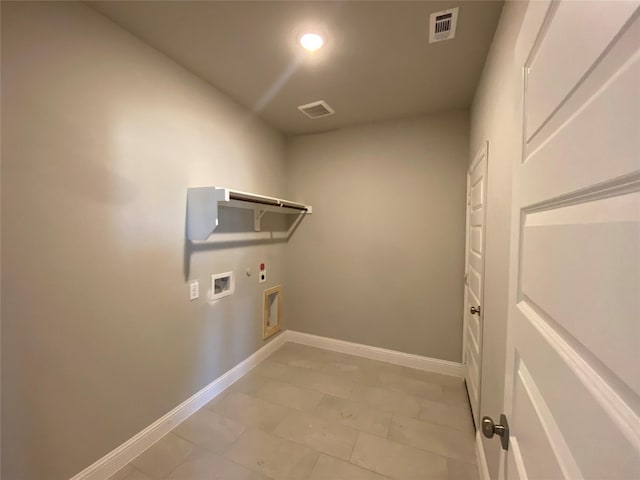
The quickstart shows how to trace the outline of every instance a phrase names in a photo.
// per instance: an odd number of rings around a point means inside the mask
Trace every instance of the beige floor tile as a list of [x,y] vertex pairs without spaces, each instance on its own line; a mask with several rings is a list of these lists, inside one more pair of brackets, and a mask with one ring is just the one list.
[[404,377],[399,375],[382,373],[379,377],[380,384],[385,387],[394,389],[406,394],[425,400],[430,400],[441,401],[443,393],[443,388],[441,385],[434,383],[428,383],[420,380]]
[[467,432],[474,433],[473,421],[469,407],[456,404],[451,405],[440,402],[430,401],[425,400],[421,402],[421,409],[419,419],[435,424],[446,426]]
[[224,455],[226,457],[237,463],[271,478],[281,480],[302,480],[308,477],[317,461],[319,454],[311,449],[256,429],[247,429]]
[[448,480],[479,480],[479,473],[477,465],[459,461],[449,458],[447,459],[448,473]]
[[306,368],[321,368],[323,365],[331,363],[344,363],[349,364],[354,362],[358,357],[334,351],[293,343],[288,343],[275,352],[268,359],[292,366],[306,366]]
[[122,479],[124,480],[153,480],[155,479],[138,470],[132,467],[131,470],[127,476]]
[[379,383],[379,374],[377,368],[366,367],[353,361],[353,357],[348,356],[347,358],[337,361],[328,362],[323,365],[320,370],[324,373],[349,381],[372,386],[377,386]]
[[219,453],[227,448],[232,442],[236,440],[245,429],[245,427],[242,423],[229,419],[207,409],[203,408],[190,417],[172,431],[173,433],[198,445],[208,450]]
[[325,395],[317,391],[278,381],[270,380],[265,384],[256,392],[255,396],[259,398],[291,408],[303,411],[310,411],[314,409]]
[[461,382],[460,384],[453,386],[449,386],[443,387],[443,392],[442,401],[448,404],[462,406],[469,408],[469,400],[464,382]]
[[321,363],[334,362],[341,362],[343,361],[348,363],[353,356],[346,354],[330,350],[310,346],[299,344],[289,343],[289,346],[300,355],[306,358],[313,359]]
[[305,346],[291,343],[287,343],[269,356],[268,360],[289,366],[293,366],[311,369],[320,369],[324,362],[328,361],[329,356],[325,350]]
[[441,374],[429,371],[422,370],[404,366],[391,364],[386,363],[380,369],[380,373],[383,374],[383,373],[395,375],[411,379],[423,381],[428,383],[437,384],[443,386],[457,386],[463,383],[462,378],[454,376]]
[[277,424],[281,422],[289,410],[284,407],[256,398],[240,392],[232,392],[221,401],[212,407],[213,411],[223,416],[237,421],[245,425],[260,428],[266,431],[271,431]]
[[473,433],[465,432],[407,417],[393,415],[388,436],[390,440],[418,448],[444,456],[471,463],[475,463],[475,442]]
[[346,363],[350,363],[358,365],[363,368],[370,369],[375,369],[379,371],[382,367],[392,364],[355,355],[340,354],[344,355],[343,360]]
[[289,360],[286,364],[287,366],[300,368],[310,370],[314,370],[321,371],[325,364],[325,363],[320,361],[304,358],[296,358]]
[[432,383],[436,383],[441,385],[444,387],[455,387],[464,386],[464,381],[462,378],[451,375],[445,375],[432,372],[410,369],[414,371],[409,374],[417,379]]
[[420,399],[404,393],[392,388],[384,387],[374,387],[358,385],[352,389],[351,399],[355,401],[362,402],[372,407],[385,412],[395,413],[417,418],[420,412]]
[[315,390],[325,394],[347,399],[351,398],[355,383],[349,380],[330,375],[316,370],[310,370],[298,367],[287,367],[288,370],[286,378],[287,382]]
[[196,446],[190,442],[179,437],[171,433],[169,433],[131,462],[132,465],[143,473],[153,477],[165,477],[179,465],[188,459],[196,450]]
[[359,431],[333,421],[326,420],[315,415],[299,412],[292,412],[274,430],[274,434],[292,441],[303,444],[318,451],[340,458],[348,460]]
[[221,456],[211,452],[203,452],[193,456],[179,466],[168,476],[168,480],[247,480],[252,479],[254,472],[247,468],[237,464]]
[[374,472],[324,454],[320,456],[308,480],[386,480],[386,477]]
[[447,479],[447,467],[446,458],[429,452],[401,444],[379,437],[364,433],[360,433],[351,458],[351,463],[355,464],[393,478],[406,480]]
[[269,383],[272,379],[266,376],[260,374],[254,370],[252,370],[229,387],[228,391],[235,392],[240,392],[253,395],[265,385]]
[[267,359],[262,362],[256,367],[252,371],[262,376],[274,379],[281,379],[285,376],[287,371],[286,366],[280,363]]
[[337,421],[347,426],[352,427],[365,432],[386,437],[391,420],[392,413],[380,411],[361,403],[330,396],[325,396],[320,402],[314,411],[315,414],[327,419]]

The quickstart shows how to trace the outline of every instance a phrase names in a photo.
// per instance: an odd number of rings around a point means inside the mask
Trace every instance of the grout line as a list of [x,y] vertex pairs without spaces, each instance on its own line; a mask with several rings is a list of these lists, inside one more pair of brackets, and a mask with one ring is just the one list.
[[[245,429],[229,446],[229,447],[224,450],[224,453],[218,453],[217,455],[232,463],[248,470],[252,472],[257,472],[251,468],[241,464],[235,461],[226,455],[230,451],[232,446],[238,441],[241,436],[245,434],[248,429],[249,428],[245,428]],[[259,474],[267,478],[274,480],[273,478],[261,471],[260,470]]]
[[[184,438],[174,433],[173,434],[173,429],[166,434],[162,437],[149,448],[142,453],[136,458],[153,449],[155,445],[167,437],[171,434],[181,440],[185,441],[193,446],[193,451],[188,454],[183,461],[182,461],[168,472],[165,476],[167,479],[174,471],[194,457],[200,455],[204,449],[202,446],[190,440]],[[153,477],[154,476],[132,465],[135,468],[140,471],[147,476]],[[135,460],[134,458],[130,464]],[[176,426],[174,429],[178,427]]]
[[[433,451],[426,448],[404,442],[401,440],[387,439],[391,442],[412,448],[420,450],[425,452],[447,458],[464,463],[476,465],[475,460],[472,462],[458,458],[452,457],[448,453],[442,453]],[[450,427],[434,424],[417,419],[413,419],[405,416],[407,418],[418,421],[418,422],[444,429],[450,430]],[[473,439],[474,453],[474,459],[475,457],[475,435],[472,435]],[[402,418],[402,415],[394,414],[394,417],[398,416]]]
[[237,443],[241,437],[245,435],[250,429],[257,430],[268,435],[273,435],[268,432],[259,428],[247,426],[245,424],[245,430],[222,452],[216,454],[226,460],[245,469],[259,474],[271,480],[276,480],[267,474],[260,470],[255,470],[252,468],[237,462],[228,456],[231,447]]
[[313,466],[310,470],[309,475],[307,478],[310,478],[317,466],[321,457],[321,453],[319,453]]
[[[275,436],[282,439],[302,445],[314,451],[328,455],[344,461],[349,461],[345,459],[317,449],[312,446],[290,438],[285,437],[275,432],[277,426],[272,433]],[[334,423],[339,426],[345,428],[352,430],[357,433],[356,437],[356,441],[360,433],[358,429],[341,424],[338,422],[325,419],[321,417],[318,417],[319,420],[330,423]],[[284,423],[285,419],[277,425]],[[305,413],[312,415],[307,412],[302,412]],[[352,452],[353,450],[353,444],[352,446]],[[354,443],[355,446],[355,440]]]
[[145,476],[149,476],[146,473],[136,467],[131,463],[129,463],[123,467],[123,469],[127,467],[126,466],[130,466],[131,469],[135,471],[129,473],[121,480],[127,480],[130,478],[132,478],[132,474],[136,472],[140,473]]
[[362,432],[359,430],[357,430],[357,434],[352,446],[351,445],[351,450],[347,460],[346,461],[350,463],[351,463],[351,459],[353,458],[353,454],[355,450],[356,444],[357,444]]

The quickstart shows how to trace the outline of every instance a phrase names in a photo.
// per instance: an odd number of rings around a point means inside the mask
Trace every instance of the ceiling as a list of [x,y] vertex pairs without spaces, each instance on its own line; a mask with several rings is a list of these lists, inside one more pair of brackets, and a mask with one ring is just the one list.
[[[502,1],[302,1],[292,2],[270,1],[196,2],[186,1],[112,1],[88,2],[91,6],[204,79],[242,105],[254,111],[268,123],[286,134],[302,134],[336,129],[347,125],[394,118],[411,117],[450,109],[465,108],[470,105],[500,15]],[[430,13],[457,6],[460,10],[455,39],[432,44],[428,44],[428,22]],[[309,120],[296,106],[323,99],[336,111],[334,116]],[[303,51],[295,40],[305,31],[320,31],[326,39],[326,46],[313,54]]]

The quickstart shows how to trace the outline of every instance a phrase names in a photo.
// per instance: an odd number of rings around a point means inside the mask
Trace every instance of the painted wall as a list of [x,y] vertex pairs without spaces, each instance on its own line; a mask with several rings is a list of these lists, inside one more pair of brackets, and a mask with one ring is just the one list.
[[[509,260],[511,213],[512,165],[519,157],[519,142],[520,134],[518,127],[521,123],[521,71],[515,63],[514,52],[516,41],[527,4],[526,2],[514,1],[505,3],[498,26],[471,109],[471,127],[470,156],[472,160],[484,141],[488,139],[488,178],[486,232],[485,281],[483,328],[483,357],[481,385],[480,416],[489,415],[496,420],[503,411],[503,407],[509,280]],[[498,441],[483,438],[483,444],[491,477],[498,478],[498,468],[500,445]]]
[[457,362],[461,360],[466,181],[468,162],[468,111],[459,111],[411,120],[393,121],[353,127],[321,134],[293,137],[288,143],[288,182],[291,199],[311,203],[315,212],[303,222],[289,244],[287,252],[288,291],[284,298],[289,327],[295,330]]
[[[184,242],[186,187],[217,184],[277,196],[285,195],[284,139],[213,88],[89,8],[79,3],[2,3],[2,438],[2,479],[55,480],[71,477],[157,419],[262,346],[262,289],[283,282],[283,244],[231,245],[190,249]],[[206,300],[210,274],[234,269],[237,277],[236,293],[213,304]],[[201,299],[190,303],[187,284],[187,279],[201,280]],[[270,280],[264,284],[257,283],[257,262],[266,261]],[[248,278],[243,269],[252,268],[255,274]]]

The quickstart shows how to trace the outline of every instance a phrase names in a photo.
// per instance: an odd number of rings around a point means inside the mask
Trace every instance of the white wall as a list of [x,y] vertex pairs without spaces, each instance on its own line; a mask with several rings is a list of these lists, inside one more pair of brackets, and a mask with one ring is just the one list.
[[[187,186],[221,185],[278,196],[285,196],[284,139],[213,88],[81,3],[2,3],[2,478],[9,480],[55,480],[69,478],[151,423],[262,346],[262,290],[283,281],[283,245],[229,246],[223,249],[189,249],[184,240]],[[208,274],[236,269],[236,293],[214,304],[207,302]],[[259,261],[266,261],[270,279],[265,285],[243,275],[246,267],[256,269]],[[201,281],[201,299],[188,301],[187,279]]]
[[[471,125],[470,158],[472,159],[485,140],[489,141],[488,156],[488,173],[485,274],[482,381],[480,407],[480,416],[489,415],[496,420],[503,411],[503,397],[505,366],[509,270],[509,250],[510,246],[512,165],[519,157],[519,130],[521,111],[520,94],[521,70],[515,65],[514,53],[515,43],[527,5],[524,1],[510,1],[505,4],[500,20],[471,109]],[[483,437],[483,444],[491,476],[497,479],[500,443],[494,439],[488,440]]]
[[292,199],[312,203],[315,212],[304,221],[289,243],[287,253],[288,291],[285,296],[286,315],[291,328],[305,332],[457,362],[461,361],[461,347],[466,191],[466,174],[468,159],[468,111],[456,111],[416,119],[384,122],[347,128],[322,134],[293,137],[288,144],[288,183]]

